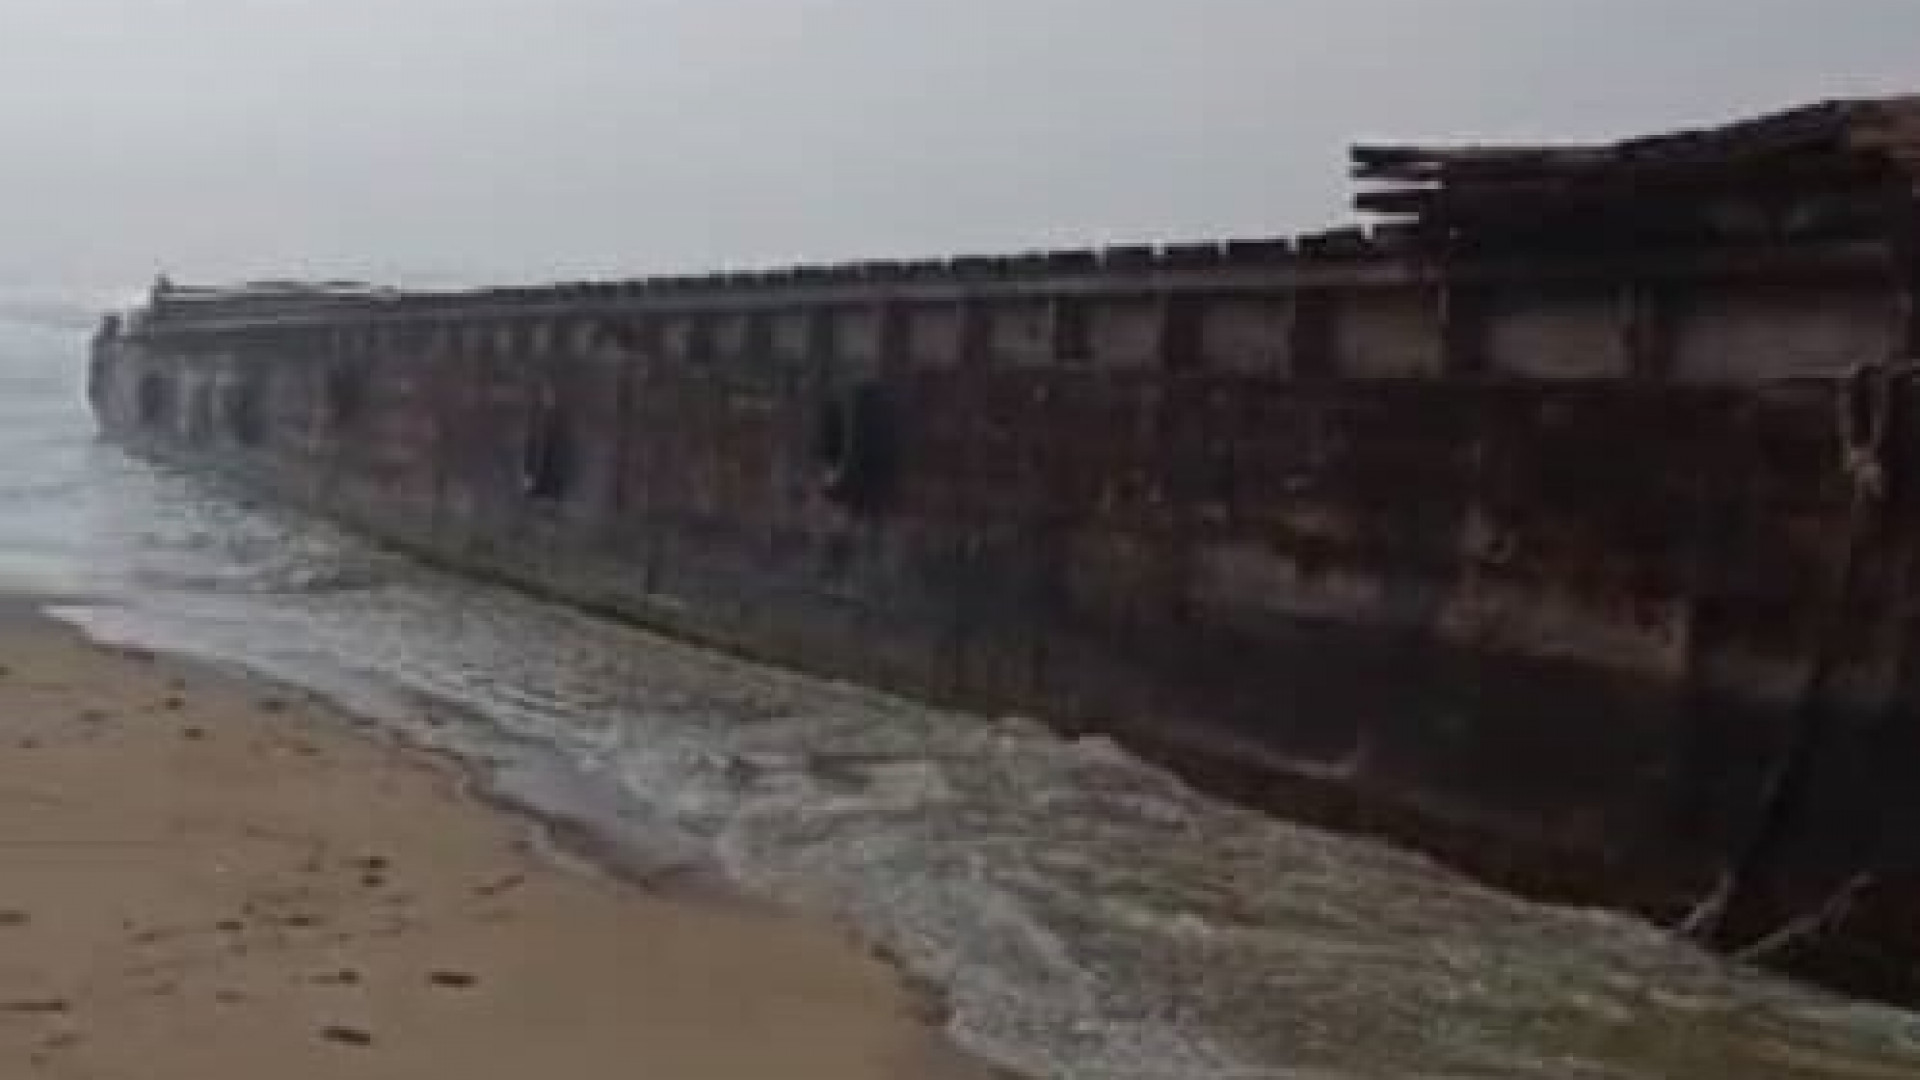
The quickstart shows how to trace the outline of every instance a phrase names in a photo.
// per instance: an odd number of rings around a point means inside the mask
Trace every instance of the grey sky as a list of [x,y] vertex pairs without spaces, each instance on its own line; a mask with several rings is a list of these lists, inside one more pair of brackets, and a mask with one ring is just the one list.
[[138,282],[163,265],[194,280],[270,273],[438,280],[514,280],[1140,239],[1292,232],[1344,216],[1343,147],[1360,137],[1597,137],[1720,119],[1828,95],[1920,90],[1920,0],[0,0],[0,286],[93,287]]

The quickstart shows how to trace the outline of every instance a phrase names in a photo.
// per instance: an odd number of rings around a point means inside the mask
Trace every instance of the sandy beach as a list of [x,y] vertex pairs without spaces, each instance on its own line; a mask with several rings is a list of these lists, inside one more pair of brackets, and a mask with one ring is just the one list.
[[106,1080],[372,1078],[658,1077],[679,1080],[960,1078],[985,1075],[949,1051],[897,974],[831,928],[741,903],[659,891],[555,862],[531,841],[533,823],[468,796],[456,766],[396,745],[323,706],[263,683],[149,654],[101,647],[35,615],[0,617],[0,1036],[0,1075]]

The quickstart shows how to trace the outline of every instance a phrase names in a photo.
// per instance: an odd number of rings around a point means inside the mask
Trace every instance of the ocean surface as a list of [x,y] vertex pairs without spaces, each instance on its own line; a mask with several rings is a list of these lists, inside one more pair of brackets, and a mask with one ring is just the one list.
[[1920,1016],[1836,998],[1705,954],[1640,921],[1599,912],[1532,905],[1482,888],[1422,858],[1378,844],[1287,825],[1209,799],[1099,739],[1065,740],[1022,718],[960,715],[716,656],[420,566],[317,521],[205,481],[143,465],[96,441],[83,399],[85,338],[69,330],[0,323],[0,588],[66,597],[53,612],[106,640],[199,655],[303,685],[481,764],[510,796],[596,828],[659,872],[716,868],[750,891],[838,919],[948,1000],[955,1039],[985,1057],[1035,1077],[1191,1080],[1538,1077],[1566,1080],[1920,1077]]

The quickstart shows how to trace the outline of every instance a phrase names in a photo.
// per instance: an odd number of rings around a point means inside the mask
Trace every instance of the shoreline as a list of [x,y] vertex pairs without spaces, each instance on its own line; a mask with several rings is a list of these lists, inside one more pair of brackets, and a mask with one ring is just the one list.
[[[0,803],[9,803],[0,843],[17,853],[0,898],[0,1059],[19,1059],[44,1076],[210,1077],[272,1074],[298,1080],[338,1075],[504,1077],[541,1067],[561,1075],[786,1076],[884,1080],[977,1080],[1006,1075],[960,1052],[940,1030],[938,997],[837,925],[756,900],[701,868],[642,869],[620,843],[495,789],[481,764],[429,746],[307,691],[225,665],[96,642],[43,612],[44,597],[0,602],[0,740]],[[457,969],[429,969],[424,953],[463,955]],[[323,956],[361,956],[323,981]],[[101,855],[143,848],[169,855],[145,861]],[[408,979],[390,973],[418,960]]]

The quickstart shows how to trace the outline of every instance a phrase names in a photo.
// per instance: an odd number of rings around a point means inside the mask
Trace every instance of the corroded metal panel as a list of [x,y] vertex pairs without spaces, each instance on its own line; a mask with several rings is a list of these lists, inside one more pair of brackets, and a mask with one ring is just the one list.
[[[166,294],[97,342],[91,393],[106,430],[140,449],[236,473],[435,556],[707,642],[971,706],[1028,709],[1068,727],[1108,730],[1222,791],[1302,817],[1391,834],[1536,891],[1679,913],[1770,830],[1732,927],[1755,933],[1861,879],[1856,914],[1808,964],[1918,998],[1920,802],[1897,766],[1919,748],[1915,552],[1920,550],[1920,420],[1903,377],[1859,420],[1859,366],[1899,374],[1912,333],[1912,235],[1851,232],[1792,240],[1691,232],[1665,247],[1452,245],[1439,252],[1360,230],[1275,242],[1082,252],[459,294]],[[1523,159],[1389,154],[1368,168],[1479,174]],[[1552,155],[1527,165],[1611,184],[1614,169]],[[1708,168],[1697,142],[1681,140],[1673,167]],[[1777,797],[1781,762],[1797,754],[1792,802]],[[1884,966],[1840,963],[1865,945],[1897,960]]]

